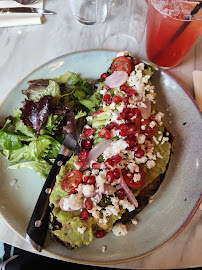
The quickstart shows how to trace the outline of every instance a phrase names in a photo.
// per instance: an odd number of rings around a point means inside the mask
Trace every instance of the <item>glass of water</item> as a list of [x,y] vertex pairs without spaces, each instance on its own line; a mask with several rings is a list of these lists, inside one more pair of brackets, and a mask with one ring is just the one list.
[[107,16],[108,8],[108,0],[69,0],[69,6],[74,16],[79,22],[83,24],[88,25],[100,24],[104,22]]

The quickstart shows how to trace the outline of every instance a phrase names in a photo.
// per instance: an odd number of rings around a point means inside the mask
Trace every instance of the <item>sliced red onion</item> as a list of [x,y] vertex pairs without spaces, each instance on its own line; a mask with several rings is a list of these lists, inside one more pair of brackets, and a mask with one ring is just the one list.
[[151,101],[149,100],[147,100],[143,103],[148,107],[139,106],[139,109],[143,118],[146,119],[148,119],[151,114]]
[[109,195],[113,195],[115,193],[116,189],[116,188],[109,184],[104,184],[104,190],[103,194]]
[[116,87],[120,87],[122,85],[126,82],[128,78],[128,74],[124,71],[114,71],[112,74],[105,79],[105,83],[108,87],[112,88]]
[[122,173],[120,178],[121,180],[119,186],[120,184],[120,187],[124,189],[125,194],[130,202],[137,208],[138,207],[138,203],[135,197],[125,182],[125,180],[123,178]]
[[90,163],[92,160],[96,160],[108,147],[110,147],[113,141],[109,139],[109,140],[104,139],[96,145],[90,150],[87,158],[85,162],[86,165],[80,169],[84,170],[89,167]]

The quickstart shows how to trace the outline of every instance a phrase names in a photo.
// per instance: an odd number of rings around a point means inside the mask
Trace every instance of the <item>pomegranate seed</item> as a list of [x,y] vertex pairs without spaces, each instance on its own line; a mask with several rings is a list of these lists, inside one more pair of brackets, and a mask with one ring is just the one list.
[[127,106],[129,103],[129,98],[128,97],[124,97],[123,100],[123,101]]
[[114,177],[113,171],[107,171],[106,178],[109,183],[112,183],[113,182],[115,178]]
[[118,154],[116,154],[113,158],[112,156],[112,161],[115,163],[119,163],[122,159],[122,157]]
[[125,85],[121,85],[120,88],[120,90],[126,93],[128,89],[127,85],[123,84]]
[[134,153],[134,156],[137,158],[142,158],[143,157],[145,153],[144,154],[144,150],[141,149],[137,151]]
[[112,98],[113,102],[115,102],[117,104],[121,102],[122,100],[123,99],[119,96],[116,96],[116,95]]
[[87,199],[86,198],[85,203],[86,210],[91,210],[93,207],[92,203]]
[[93,186],[95,183],[95,176],[91,175],[93,176],[88,176],[87,182],[86,183],[90,185],[92,184]]
[[82,149],[91,149],[92,147],[92,143],[90,139],[86,139],[88,140],[82,140],[81,143]]
[[132,109],[133,115],[140,116],[141,116],[141,113],[139,109],[138,108],[134,108]]
[[85,162],[82,160],[78,161],[75,163],[75,164],[81,168],[85,166]]
[[103,73],[101,76],[102,79],[104,79],[108,77],[109,75],[107,73]]
[[136,94],[134,93],[136,93],[134,89],[129,89],[127,93],[128,98],[129,97],[133,97],[131,96]]
[[128,136],[130,133],[128,129],[128,126],[125,124],[120,124],[119,127],[120,130],[119,135],[123,136],[124,137]]
[[120,170],[117,168],[116,167],[113,171],[113,175],[115,179],[119,179],[120,177]]
[[106,130],[105,136],[106,141],[107,140],[111,139],[111,134],[109,130],[107,132]]
[[94,235],[95,235],[96,238],[100,238],[104,237],[106,233],[105,232],[104,230],[100,230],[96,231]]
[[144,155],[145,154],[143,148],[142,150],[140,145],[136,145],[133,147],[134,155],[136,158],[142,158]]
[[91,128],[89,129],[85,129],[84,134],[85,137],[88,138],[95,133],[95,130]]
[[120,115],[122,118],[126,120],[126,119],[130,119],[133,115],[131,115],[131,108],[126,108],[128,107],[124,108],[121,114]]
[[131,133],[127,130],[123,131],[120,131],[119,134],[120,136],[125,137],[129,135]]
[[103,91],[104,89],[108,91],[109,90],[111,89],[106,85],[103,85],[102,87]]
[[121,189],[117,190],[117,197],[121,200],[123,200],[125,196],[124,189],[123,188],[119,188]]
[[84,177],[83,181],[88,184],[90,185],[91,184],[95,184],[95,176],[91,175],[92,176],[84,176]]
[[114,165],[114,161],[110,158],[108,158],[104,163],[108,170],[112,169]]
[[100,169],[101,164],[96,162],[92,164],[92,168],[95,169]]
[[107,103],[108,105],[112,103],[111,96],[110,94],[105,94],[103,98],[103,101]]
[[83,161],[85,161],[87,159],[89,151],[87,150],[83,150],[79,155],[79,159]]
[[80,219],[83,220],[88,220],[89,216],[89,214],[86,209],[83,209],[80,213]]
[[94,117],[103,112],[103,110],[97,110],[92,116]]
[[133,147],[136,143],[136,136],[133,134],[128,134],[130,135],[126,137],[125,140],[129,145],[129,147]]
[[110,122],[108,126],[108,127],[110,130],[116,127],[117,127],[117,123],[115,122]]
[[103,127],[98,133],[98,135],[102,138],[104,138],[108,140],[109,139],[111,139],[111,134],[108,128],[107,127]]

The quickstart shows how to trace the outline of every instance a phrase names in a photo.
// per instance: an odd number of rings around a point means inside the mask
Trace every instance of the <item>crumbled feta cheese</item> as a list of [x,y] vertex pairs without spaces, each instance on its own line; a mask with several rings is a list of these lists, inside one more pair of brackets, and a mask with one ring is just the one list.
[[159,143],[155,136],[152,137],[152,138],[157,145],[159,144]]
[[161,152],[157,152],[156,154],[157,158],[161,158],[162,160],[163,156],[159,153]]
[[100,172],[100,173],[96,178],[96,180],[95,187],[99,188],[99,192],[102,193],[104,192],[104,185],[106,181],[106,176],[104,172]]
[[125,225],[121,223],[116,223],[118,224],[115,224],[112,230],[114,234],[114,235],[119,236],[124,236],[126,235],[128,231],[127,230],[126,225]]
[[146,136],[143,134],[139,134],[137,138],[137,143],[140,144],[144,144],[145,140],[146,140]]
[[113,102],[110,104],[110,107],[113,111],[116,107],[116,104],[117,103]]
[[147,161],[147,157],[145,156],[141,157],[143,158],[135,158],[136,163],[138,164],[145,163]]
[[87,185],[83,185],[83,187],[82,192],[85,197],[89,197],[92,196],[92,195],[94,191],[94,185],[90,185],[86,184]]
[[107,93],[107,89],[101,89],[100,92],[103,96],[104,95]]
[[141,129],[144,130],[146,129],[146,125],[141,125]]
[[86,230],[87,229],[84,225],[83,227],[78,227],[77,230],[79,233],[83,234]]
[[155,121],[151,121],[149,125],[149,127],[154,128],[156,126],[156,122]]
[[123,198],[125,199],[119,201],[119,204],[124,208],[122,209],[126,209],[130,212],[134,210],[135,208],[135,206],[129,202],[127,198]]
[[170,137],[163,137],[162,142],[161,140],[161,144],[163,144],[170,139],[168,138]]
[[138,223],[137,219],[136,218],[132,218],[134,219],[131,219],[131,221],[133,225],[137,225]]
[[150,169],[154,167],[155,167],[156,163],[154,160],[148,160],[146,164],[147,168]]
[[64,211],[68,211],[69,209],[74,210],[78,210],[82,208],[83,204],[83,197],[81,193],[77,193],[75,194],[70,194],[69,196],[65,197],[64,197],[60,200],[62,200],[62,206],[64,207],[62,207]]
[[86,116],[86,120],[87,122],[93,120],[93,117],[92,116],[88,116],[87,118]]
[[126,107],[124,102],[123,102],[119,103],[119,105],[117,106],[117,110],[121,113],[125,107]]
[[135,173],[133,177],[133,181],[136,182],[140,181],[141,179],[141,174],[139,173]]
[[122,51],[118,53],[117,56],[117,57],[124,56],[128,56],[129,55],[128,51]]
[[163,124],[162,119],[164,117],[164,113],[160,112],[159,112],[154,116],[155,122],[156,120],[158,124],[161,125]]
[[101,207],[100,207],[97,205],[96,205],[90,210],[87,211],[92,214],[92,216],[98,219],[99,219],[100,215],[101,215],[100,210],[101,212]]
[[113,142],[110,147],[109,147],[103,152],[103,156],[105,160],[108,158],[110,158],[115,155],[118,154],[123,151],[129,146],[127,142],[125,140],[121,139],[117,141],[115,141]]
[[134,162],[130,163],[129,162],[128,166],[127,166],[130,171],[130,172],[134,173],[132,172],[139,172],[139,166]]

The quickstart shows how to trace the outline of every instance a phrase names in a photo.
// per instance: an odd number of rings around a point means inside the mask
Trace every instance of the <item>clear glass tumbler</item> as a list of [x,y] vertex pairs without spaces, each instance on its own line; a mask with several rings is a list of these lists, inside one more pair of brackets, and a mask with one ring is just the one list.
[[146,46],[147,55],[149,60],[159,66],[166,68],[170,68],[175,66],[181,62],[182,60],[191,49],[199,37],[202,32],[202,1],[178,0],[149,0],[148,6],[147,21]]
[[107,0],[69,0],[69,6],[73,14],[78,21],[83,24],[90,25],[99,24],[104,22],[107,16]]

